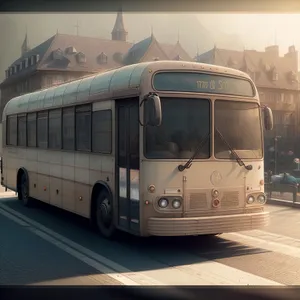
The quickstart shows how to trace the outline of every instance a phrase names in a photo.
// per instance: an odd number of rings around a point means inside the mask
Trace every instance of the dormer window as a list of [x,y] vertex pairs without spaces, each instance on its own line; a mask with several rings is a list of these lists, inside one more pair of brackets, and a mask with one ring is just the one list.
[[65,53],[70,55],[73,54],[77,53],[77,51],[75,47],[71,46],[70,46],[66,48]]
[[28,58],[25,58],[25,68],[28,68]]
[[117,63],[122,63],[123,59],[123,54],[119,52],[117,52],[113,54],[113,57],[114,61],[119,62]]
[[298,77],[296,73],[297,72],[292,71],[290,73],[289,71],[288,77],[289,81],[293,83],[298,81]]
[[272,72],[272,80],[274,81],[278,81],[278,76],[279,78],[277,70],[274,68]]
[[84,53],[80,52],[78,54],[77,52],[76,58],[78,63],[85,63],[86,61],[86,57]]
[[58,50],[54,50],[52,53],[52,56],[54,60],[61,60],[63,57],[63,51],[60,49],[56,49]]
[[107,55],[103,52],[98,56],[98,62],[101,64],[106,64],[108,60],[108,59]]

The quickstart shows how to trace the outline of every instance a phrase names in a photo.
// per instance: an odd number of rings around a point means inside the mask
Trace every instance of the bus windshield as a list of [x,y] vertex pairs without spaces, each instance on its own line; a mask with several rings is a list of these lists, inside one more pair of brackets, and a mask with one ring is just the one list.
[[[217,100],[215,103],[215,129],[219,131],[231,148],[235,150],[241,159],[262,158],[262,131],[260,119],[260,109],[257,103]],[[221,159],[226,159],[230,158],[230,152],[227,145],[222,140],[218,134],[215,134],[215,140],[214,147],[215,157]]]
[[[161,98],[162,112],[162,124],[158,127],[151,127],[149,126],[145,128],[145,157],[153,159],[173,159],[171,158],[189,159],[194,153],[201,140],[210,133],[211,115],[210,101],[206,99],[178,98]],[[206,159],[210,157],[210,141],[208,140],[203,146],[201,150],[195,158],[202,159]],[[149,114],[151,113],[145,105],[145,114]]]

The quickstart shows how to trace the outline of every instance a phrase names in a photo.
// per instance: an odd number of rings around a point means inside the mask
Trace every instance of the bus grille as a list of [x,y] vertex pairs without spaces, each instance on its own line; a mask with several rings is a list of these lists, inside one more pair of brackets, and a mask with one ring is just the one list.
[[239,205],[239,192],[237,191],[227,191],[229,192],[224,192],[223,197],[221,199],[221,207],[224,208],[231,208],[238,207]]
[[206,209],[208,208],[207,201],[207,197],[206,193],[191,193],[189,199],[189,208],[192,209]]

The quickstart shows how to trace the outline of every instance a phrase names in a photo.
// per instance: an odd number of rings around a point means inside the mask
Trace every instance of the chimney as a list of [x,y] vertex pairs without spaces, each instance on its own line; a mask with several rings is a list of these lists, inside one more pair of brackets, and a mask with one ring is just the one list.
[[271,57],[275,58],[279,57],[279,46],[277,45],[271,45],[273,46],[269,46],[265,48],[265,52],[268,53]]
[[288,48],[288,53],[285,54],[284,57],[290,59],[291,61],[291,66],[292,64],[293,71],[298,72],[298,51],[296,51],[296,49],[294,45],[293,45]]

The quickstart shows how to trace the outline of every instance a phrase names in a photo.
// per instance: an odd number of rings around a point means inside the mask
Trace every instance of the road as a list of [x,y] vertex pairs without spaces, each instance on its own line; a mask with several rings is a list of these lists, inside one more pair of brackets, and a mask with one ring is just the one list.
[[0,284],[9,285],[120,285],[212,285],[300,285],[300,209],[270,205],[266,207],[271,213],[271,225],[263,230],[220,235],[216,237],[152,238],[144,239],[123,234],[115,241],[109,241],[91,231],[86,220],[41,203],[30,209],[23,207],[11,192],[0,192]]

